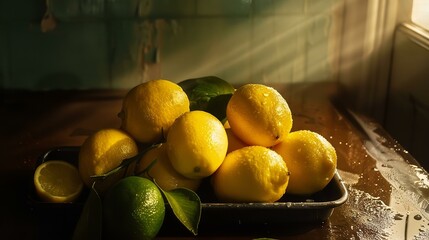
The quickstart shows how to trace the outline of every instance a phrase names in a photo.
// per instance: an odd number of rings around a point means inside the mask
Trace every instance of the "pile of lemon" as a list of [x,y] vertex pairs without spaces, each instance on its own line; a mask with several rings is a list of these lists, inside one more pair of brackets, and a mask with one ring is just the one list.
[[[140,84],[129,91],[124,98],[120,115],[122,126],[116,129],[101,129],[87,138],[80,148],[78,170],[66,165],[74,177],[66,192],[56,193],[52,184],[47,187],[49,167],[44,164],[35,174],[36,189],[43,198],[52,201],[73,201],[82,189],[82,183],[75,180],[78,175],[87,187],[91,187],[95,181],[91,176],[104,174],[119,166],[122,161],[136,156],[144,150],[144,154],[138,160],[130,172],[123,172],[96,184],[97,189],[102,193],[107,190],[125,195],[117,186],[126,185],[131,189],[127,193],[135,194],[131,183],[123,184],[124,176],[137,175],[154,181],[164,190],[179,188],[187,188],[197,192],[203,179],[210,178],[211,186],[219,202],[276,202],[286,193],[293,194],[310,195],[321,190],[330,182],[336,171],[337,159],[335,149],[325,138],[314,132],[306,130],[291,131],[293,123],[292,113],[285,99],[276,89],[262,84],[246,84],[236,89],[224,81],[219,79],[219,83],[205,81],[200,82],[196,80],[182,84],[166,80],[154,80]],[[226,95],[223,105],[210,104],[210,95],[217,96]],[[224,86],[221,92],[214,91],[212,87],[218,84]],[[156,202],[161,202],[159,191],[155,194]],[[140,182],[134,178],[125,178],[129,181]],[[59,194],[67,197],[51,197]],[[153,186],[142,189],[157,189]],[[141,184],[148,186],[147,181]],[[58,187],[61,191],[66,187]],[[108,193],[106,198],[112,195]]]

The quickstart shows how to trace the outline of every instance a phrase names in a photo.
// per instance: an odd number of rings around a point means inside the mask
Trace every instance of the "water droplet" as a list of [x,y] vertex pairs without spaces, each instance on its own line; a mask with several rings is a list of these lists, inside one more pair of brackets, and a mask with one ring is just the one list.
[[415,220],[421,220],[422,218],[423,217],[419,214],[416,214],[414,217]]
[[390,168],[394,168],[390,165],[382,163],[384,164],[380,165],[383,167]]
[[394,219],[397,220],[402,220],[404,216],[404,215],[397,213],[399,214],[395,214]]

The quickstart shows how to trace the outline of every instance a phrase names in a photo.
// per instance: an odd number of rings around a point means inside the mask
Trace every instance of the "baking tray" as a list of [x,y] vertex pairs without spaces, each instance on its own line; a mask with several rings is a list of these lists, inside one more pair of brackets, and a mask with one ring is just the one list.
[[[197,192],[202,202],[202,213],[199,228],[199,235],[218,233],[227,234],[240,234],[244,231],[249,235],[249,231],[261,234],[282,231],[290,231],[294,225],[305,225],[310,227],[321,224],[330,217],[335,208],[345,203],[348,197],[348,192],[339,175],[335,173],[333,179],[321,192],[305,197],[285,194],[279,201],[272,203],[220,203],[214,201],[215,197],[210,189],[208,181],[203,182],[200,188]],[[36,215],[42,225],[51,224],[57,224],[57,233],[71,234],[73,230],[84,204],[89,191],[85,189],[79,198],[71,203],[49,203],[41,200],[37,197],[31,178],[27,201],[31,209]],[[35,167],[46,161],[53,160],[64,160],[77,166],[79,147],[60,147],[49,150],[38,158]],[[190,234],[176,219],[167,205],[164,223],[159,235],[173,235]]]

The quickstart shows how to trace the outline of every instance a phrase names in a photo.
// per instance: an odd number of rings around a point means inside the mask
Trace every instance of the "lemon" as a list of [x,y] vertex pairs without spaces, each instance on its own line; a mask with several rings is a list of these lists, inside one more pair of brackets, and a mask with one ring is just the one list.
[[280,199],[284,194],[288,185],[289,175],[287,164],[283,160],[281,156],[274,151],[268,148],[260,146],[249,146],[233,151],[227,155],[223,163],[219,168],[212,176],[212,183],[215,194],[220,201],[227,202],[274,202]]
[[228,148],[227,153],[229,153],[235,150],[239,149],[243,147],[248,146],[247,144],[246,144],[242,141],[234,134],[230,128],[226,128],[225,130],[227,134],[228,142]]
[[201,181],[196,179],[190,179],[183,176],[176,171],[171,164],[167,154],[166,144],[162,144],[155,148],[151,149],[146,153],[143,156],[136,166],[136,173],[143,172],[154,160],[156,161],[149,171],[144,173],[144,177],[151,179],[153,178],[156,182],[163,190],[168,191],[177,188],[181,187],[190,189],[196,191],[199,186]]
[[209,176],[217,170],[224,160],[228,146],[228,141],[226,133],[222,123],[215,117],[209,113],[199,110],[195,110],[184,114],[177,118],[171,127],[166,139],[168,157],[175,170],[184,176],[193,179],[199,179]]
[[37,193],[40,198],[46,201],[59,203],[66,202],[71,202],[75,200],[80,194],[83,188],[83,184],[78,172],[77,168],[73,165],[64,161],[51,160],[53,161],[47,161],[39,165],[36,169],[34,175],[34,185]]
[[129,176],[121,180],[109,190],[103,200],[103,228],[108,239],[153,239],[157,235],[163,223],[165,215],[165,207],[162,195],[160,191],[154,183],[148,179],[136,176]]
[[258,145],[268,147],[273,146],[283,140],[288,134],[292,127],[292,116],[291,111],[285,99],[281,96],[279,92],[273,88],[260,84],[245,84],[236,90],[228,103],[226,113],[228,121],[234,134],[244,142],[249,145]]
[[273,150],[277,152],[282,156],[288,167],[291,173],[289,184],[287,192],[291,194],[298,194],[307,195],[312,194],[321,190],[330,182],[335,173],[337,164],[337,157],[335,149],[324,137],[317,133],[307,130],[298,130],[300,131],[291,132],[284,141],[273,147]]
[[138,141],[144,143],[150,143],[159,142],[167,133],[171,125],[177,117],[184,113],[189,111],[189,100],[186,94],[179,85],[170,81],[161,79],[159,80],[153,80],[141,84],[133,88],[127,93],[123,101],[122,111],[119,115],[121,118],[121,128],[127,132]]
[[[138,148],[134,140],[128,134],[121,130],[111,128],[113,129],[103,129],[94,133],[87,138],[82,145],[79,152],[79,160],[78,164],[80,175],[87,187],[92,186],[93,181],[90,177],[94,175],[101,175],[119,166],[124,159],[130,158],[138,154]],[[112,180],[107,179],[107,180],[99,186],[104,185],[100,190],[111,185],[112,184],[119,179],[116,178],[111,178]]]
[[229,122],[226,120],[224,123],[224,127],[227,134],[228,142],[228,148],[227,153],[229,153],[233,151],[249,145],[246,144],[235,135],[230,128]]

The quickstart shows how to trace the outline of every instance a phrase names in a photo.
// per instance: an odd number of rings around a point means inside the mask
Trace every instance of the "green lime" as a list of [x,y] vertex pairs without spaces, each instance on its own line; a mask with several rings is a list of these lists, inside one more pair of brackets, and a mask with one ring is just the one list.
[[188,96],[190,103],[190,110],[201,110],[206,111],[212,114],[220,120],[223,121],[226,116],[226,108],[227,104],[233,93],[235,89],[230,83],[220,78],[213,76],[208,76],[204,77],[184,80],[178,83],[182,88]]
[[121,180],[110,189],[104,199],[103,206],[103,224],[104,233],[108,239],[153,239],[158,233],[163,223],[165,214],[165,207],[163,198],[161,192],[153,182],[148,179],[136,176],[130,176]]

